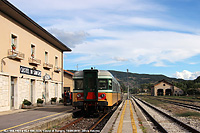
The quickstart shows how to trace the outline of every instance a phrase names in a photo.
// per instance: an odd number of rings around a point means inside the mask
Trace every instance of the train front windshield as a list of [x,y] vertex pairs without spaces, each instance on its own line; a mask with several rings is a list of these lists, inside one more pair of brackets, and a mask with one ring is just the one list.
[[83,80],[81,79],[77,79],[79,80],[75,80],[75,88],[76,90],[80,90],[83,89]]

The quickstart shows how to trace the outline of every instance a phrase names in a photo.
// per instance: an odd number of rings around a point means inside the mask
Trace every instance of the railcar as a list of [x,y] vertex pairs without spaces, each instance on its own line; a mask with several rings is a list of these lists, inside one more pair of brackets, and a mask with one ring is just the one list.
[[74,76],[73,77],[74,82],[73,99],[73,107],[76,107],[85,111],[93,111],[106,110],[112,107],[120,102],[122,98],[121,97],[121,90],[120,85],[118,82],[109,71],[104,70],[90,69],[86,69],[86,70],[75,72]]

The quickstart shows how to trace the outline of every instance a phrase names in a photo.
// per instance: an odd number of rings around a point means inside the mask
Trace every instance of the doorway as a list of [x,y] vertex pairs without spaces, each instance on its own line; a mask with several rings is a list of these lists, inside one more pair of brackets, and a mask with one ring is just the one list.
[[48,86],[48,82],[45,82],[45,104],[47,104],[47,101],[49,98]]
[[11,77],[11,97],[10,102],[11,100],[11,106],[10,106],[12,111],[12,109],[15,109],[16,102],[16,98],[17,90],[16,88],[17,84],[16,86],[17,82],[17,78],[15,77]]
[[157,92],[157,96],[163,96],[163,89],[158,89]]
[[31,98],[31,103],[33,104],[34,103],[34,99],[35,85],[35,80],[31,79],[31,88],[30,92]]

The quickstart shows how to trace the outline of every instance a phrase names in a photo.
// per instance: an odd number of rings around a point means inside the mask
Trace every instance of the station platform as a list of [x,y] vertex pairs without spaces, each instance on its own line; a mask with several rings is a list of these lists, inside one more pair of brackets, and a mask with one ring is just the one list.
[[36,107],[32,109],[22,109],[14,110],[10,111],[0,112],[0,132],[13,132],[18,130],[29,129],[48,129],[48,127],[56,123],[54,122],[61,122],[63,118],[63,120],[65,120],[72,117],[73,109],[73,108],[71,105],[65,106],[62,104],[57,104],[55,105],[46,105],[43,107]]
[[132,102],[131,104],[131,100],[125,100],[124,104],[115,123],[113,129],[115,129],[111,132],[114,133],[142,133],[142,130],[140,129],[138,119],[133,107]]
[[[119,105],[117,109],[108,121],[102,130],[101,133],[109,132],[112,133],[143,133],[142,129],[139,127],[141,126],[139,122],[138,114],[139,114],[136,106],[135,105],[134,101],[130,100],[123,99],[122,103]],[[133,101],[133,105],[132,103]],[[126,96],[125,97],[126,99]]]

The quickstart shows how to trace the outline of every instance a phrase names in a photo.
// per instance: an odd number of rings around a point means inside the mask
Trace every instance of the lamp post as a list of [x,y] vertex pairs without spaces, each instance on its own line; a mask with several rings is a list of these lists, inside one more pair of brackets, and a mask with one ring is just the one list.
[[127,81],[128,93],[127,91],[128,95],[128,100],[129,98],[129,87],[128,78],[128,74],[129,70],[127,68]]

